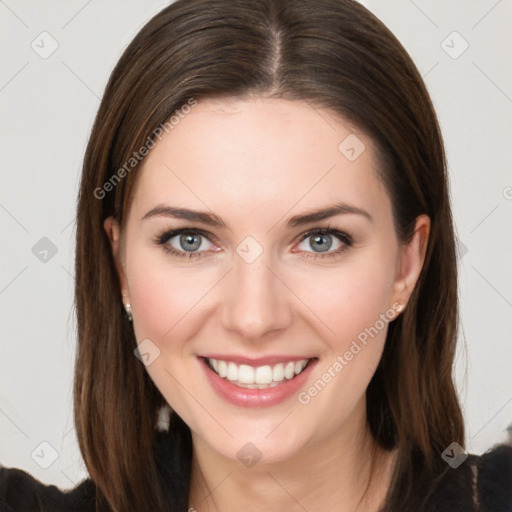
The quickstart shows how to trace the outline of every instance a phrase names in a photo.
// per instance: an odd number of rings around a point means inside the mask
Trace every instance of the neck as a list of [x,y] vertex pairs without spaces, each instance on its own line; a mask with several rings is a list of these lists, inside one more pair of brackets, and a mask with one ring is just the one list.
[[[384,500],[391,476],[394,454],[383,450],[376,444],[367,427],[365,414],[362,410],[361,421],[354,423],[352,428],[342,428],[320,442],[302,450],[290,459],[274,463],[257,464],[249,469],[237,461],[225,458],[210,448],[204,441],[193,434],[193,452],[189,499],[189,510],[200,512],[223,512],[245,510],[272,512],[286,510],[292,512],[336,510],[340,512],[378,511]],[[379,476],[372,479],[372,473]]]

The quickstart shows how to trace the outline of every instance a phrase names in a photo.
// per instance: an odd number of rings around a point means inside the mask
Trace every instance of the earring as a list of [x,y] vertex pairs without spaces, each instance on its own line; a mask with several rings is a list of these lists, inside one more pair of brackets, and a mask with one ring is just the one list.
[[405,309],[405,307],[402,303],[398,303],[398,305],[396,307],[397,312],[400,313]]
[[124,304],[124,305],[126,316],[129,321],[132,322],[133,318],[131,306],[129,303]]

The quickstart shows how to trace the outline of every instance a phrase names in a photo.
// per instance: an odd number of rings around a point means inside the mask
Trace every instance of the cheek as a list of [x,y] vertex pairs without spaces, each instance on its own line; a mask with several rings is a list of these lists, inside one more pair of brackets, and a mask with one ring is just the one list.
[[133,247],[129,257],[126,261],[126,273],[134,319],[134,325],[138,341],[147,338],[162,342],[166,337],[173,338],[186,326],[190,326],[190,321],[201,309],[202,299],[215,282],[212,270],[187,268],[186,264],[172,263],[162,251],[152,248],[148,249]]
[[[381,314],[386,312],[389,308],[393,282],[393,261],[378,261],[369,253],[365,258],[361,257],[336,268],[313,268],[306,272],[301,272],[300,283],[297,275],[294,279],[296,283],[295,288],[307,307],[318,317],[317,324],[323,323],[322,336],[329,340],[332,349],[341,350],[361,333],[375,325]],[[379,321],[378,327],[383,330]]]
[[360,265],[349,266],[334,273],[330,279],[321,280],[310,274],[302,293],[309,298],[308,305],[320,318],[316,325],[322,324],[320,332],[324,343],[317,370],[309,385],[298,394],[298,401],[307,413],[308,418],[324,417],[322,428],[327,432],[334,431],[354,410],[360,402],[379,363],[384,346],[389,322],[395,318],[396,312],[390,306],[390,295],[392,287],[392,270],[381,265]]

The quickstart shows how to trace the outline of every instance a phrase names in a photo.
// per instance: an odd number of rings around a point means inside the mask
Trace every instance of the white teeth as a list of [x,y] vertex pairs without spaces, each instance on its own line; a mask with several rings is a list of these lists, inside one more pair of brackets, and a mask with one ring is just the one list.
[[295,371],[295,363],[291,362],[287,363],[284,369],[284,375],[287,379],[291,379],[294,377]]
[[307,358],[296,362],[291,361],[287,363],[279,363],[273,366],[267,365],[261,366],[256,368],[245,364],[237,365],[236,363],[213,359],[208,359],[211,366],[220,377],[225,378],[239,386],[254,389],[258,388],[263,389],[276,386],[282,381],[291,379],[302,372],[308,363]]
[[229,362],[227,366],[227,379],[233,381],[239,380],[238,379],[238,367],[235,363],[231,362]]
[[250,366],[241,364],[238,368],[238,378],[239,382],[246,384],[254,384],[255,382],[255,378],[254,380],[255,374],[254,369]]
[[227,363],[224,361],[220,360],[219,362],[218,360],[218,374],[223,378],[225,378],[227,375]]
[[255,378],[254,376],[255,383],[261,384],[261,385],[265,384],[269,384],[273,381],[272,374],[272,368],[268,365],[264,366],[263,366],[256,368],[255,373]]
[[295,368],[294,370],[296,375],[300,374],[305,367],[307,363],[307,361],[303,360],[295,363]]
[[272,380],[276,382],[281,382],[284,378],[284,366],[282,363],[278,363],[280,364],[275,365],[272,371]]

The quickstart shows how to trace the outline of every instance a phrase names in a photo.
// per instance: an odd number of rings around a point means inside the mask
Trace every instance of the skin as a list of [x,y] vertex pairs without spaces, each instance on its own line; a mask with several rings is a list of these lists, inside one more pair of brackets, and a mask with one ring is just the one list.
[[[122,229],[113,217],[104,221],[119,273],[125,303],[131,304],[137,342],[150,338],[161,353],[146,369],[166,400],[191,428],[194,448],[189,505],[200,511],[272,511],[377,510],[388,488],[395,454],[379,450],[368,431],[365,408],[365,392],[381,356],[387,331],[387,323],[308,404],[299,403],[296,395],[275,406],[248,409],[225,402],[210,386],[197,356],[209,353],[246,355],[253,358],[277,354],[319,358],[303,390],[307,390],[351,345],[352,341],[398,302],[406,305],[423,265],[430,224],[427,216],[418,217],[414,236],[408,245],[401,245],[394,230],[390,198],[377,174],[378,164],[372,141],[332,112],[298,101],[252,97],[241,99],[203,100],[151,150],[139,170],[131,206]],[[153,240],[170,228],[200,228],[213,235],[201,243],[202,258],[179,258],[168,253]],[[322,258],[313,236],[302,242],[299,237],[309,229],[328,227],[350,234],[355,243],[336,256]],[[161,203],[214,213],[230,225],[230,230],[166,216],[142,217]],[[358,207],[369,213],[372,221],[360,214],[346,213],[302,226],[286,227],[289,217],[341,202]],[[352,162],[338,150],[339,143],[354,132],[367,148]],[[239,257],[235,248],[249,235],[264,249],[252,264]],[[236,454],[249,441],[262,453],[259,462],[250,468],[241,463]],[[376,476],[369,485],[371,450],[376,450]],[[167,243],[186,252],[177,236]],[[345,244],[333,236],[331,253]]]

